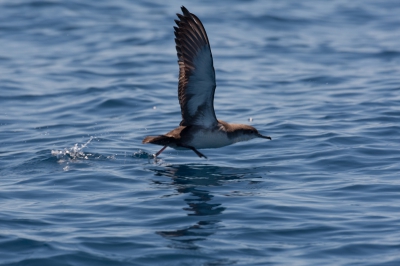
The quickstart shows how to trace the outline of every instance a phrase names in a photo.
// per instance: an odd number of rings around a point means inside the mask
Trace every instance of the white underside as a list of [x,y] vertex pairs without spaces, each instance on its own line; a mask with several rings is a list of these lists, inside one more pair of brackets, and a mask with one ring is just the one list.
[[[197,149],[201,149],[218,148],[230,145],[240,141],[244,141],[255,138],[253,137],[243,136],[237,139],[232,139],[228,138],[226,132],[217,130],[209,130],[205,129],[203,130],[199,130],[194,134],[193,138],[190,142],[186,143],[186,145],[194,147]],[[176,147],[172,147],[179,150],[186,148]]]
[[228,138],[226,133],[224,132],[219,131],[199,130],[194,136],[192,141],[188,143],[189,145],[194,147],[198,149],[215,148],[223,147],[235,143],[235,142]]

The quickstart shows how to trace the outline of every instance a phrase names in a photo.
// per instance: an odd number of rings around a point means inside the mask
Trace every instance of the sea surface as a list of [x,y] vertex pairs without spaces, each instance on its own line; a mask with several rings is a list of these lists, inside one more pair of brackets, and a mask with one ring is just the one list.
[[[276,1],[144,1],[13,0],[0,2],[0,265],[83,265],[343,265],[400,265],[400,3],[394,0]],[[177,95],[178,68],[173,32],[174,20],[182,4],[202,20],[210,39],[217,79],[215,106],[217,117],[225,121],[252,125],[273,140],[258,139],[221,148],[201,150],[209,159],[198,158],[193,151],[165,150],[156,161],[152,156],[160,147],[140,143],[145,136],[163,134],[177,126],[181,119]]]

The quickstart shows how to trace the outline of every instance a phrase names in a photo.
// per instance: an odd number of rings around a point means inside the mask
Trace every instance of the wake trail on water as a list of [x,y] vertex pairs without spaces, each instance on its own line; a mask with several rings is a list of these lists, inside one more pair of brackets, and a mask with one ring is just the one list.
[[[71,169],[72,164],[77,163],[82,160],[100,159],[101,160],[112,160],[114,161],[120,157],[119,159],[124,159],[124,161],[127,157],[126,151],[122,157],[116,154],[108,155],[108,156],[96,153],[88,153],[83,150],[88,147],[90,143],[94,140],[100,140],[96,137],[92,136],[83,144],[76,143],[71,147],[60,150],[51,150],[51,155],[57,158],[57,162],[61,164],[66,164],[63,168],[64,171],[72,170]],[[150,160],[154,159],[153,163],[160,164],[164,161],[158,158],[154,158],[153,154],[146,152],[142,150],[139,150],[131,155],[133,158]]]

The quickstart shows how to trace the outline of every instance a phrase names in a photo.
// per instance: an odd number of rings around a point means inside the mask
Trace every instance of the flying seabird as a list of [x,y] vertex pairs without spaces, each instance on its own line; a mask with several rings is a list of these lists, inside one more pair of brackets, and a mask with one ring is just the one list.
[[204,155],[197,149],[217,148],[233,144],[237,142],[250,140],[256,138],[272,139],[271,137],[261,135],[256,128],[248,125],[240,124],[231,124],[217,119],[214,110],[214,96],[216,87],[215,72],[213,64],[213,59],[209,42],[206,32],[202,23],[198,17],[190,12],[183,6],[181,8],[183,15],[177,14],[179,20],[175,20],[177,25],[174,29],[179,68],[179,73],[178,96],[181,109],[182,120],[179,126],[171,131],[163,135],[145,137],[142,143],[146,144],[149,143],[163,146],[164,147],[153,156],[156,157],[168,147],[176,149],[191,149],[200,157],[208,158]]

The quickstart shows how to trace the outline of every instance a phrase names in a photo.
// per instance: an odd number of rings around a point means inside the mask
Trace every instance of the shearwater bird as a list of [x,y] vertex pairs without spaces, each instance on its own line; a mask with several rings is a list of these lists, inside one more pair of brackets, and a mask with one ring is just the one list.
[[191,149],[200,157],[208,158],[197,149],[217,148],[233,144],[237,142],[249,140],[255,138],[260,138],[271,139],[271,137],[261,135],[256,128],[248,125],[240,124],[231,124],[217,119],[214,110],[214,97],[216,86],[215,73],[210,45],[206,32],[202,23],[198,17],[190,12],[183,6],[181,8],[183,15],[177,14],[179,20],[175,20],[177,25],[174,29],[179,68],[179,73],[178,96],[181,109],[182,120],[179,126],[166,134],[157,136],[147,136],[143,141],[144,144],[148,143],[165,146],[153,156],[156,157],[168,147],[176,149]]

